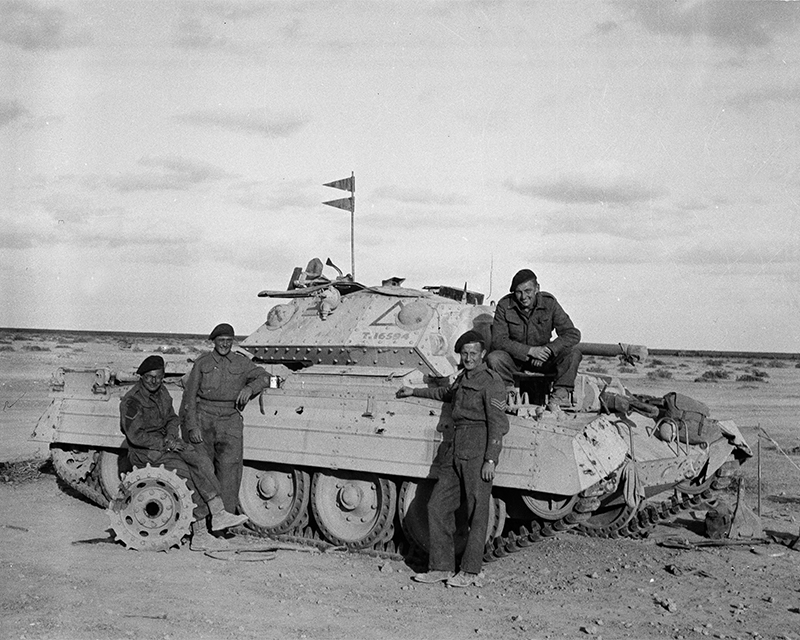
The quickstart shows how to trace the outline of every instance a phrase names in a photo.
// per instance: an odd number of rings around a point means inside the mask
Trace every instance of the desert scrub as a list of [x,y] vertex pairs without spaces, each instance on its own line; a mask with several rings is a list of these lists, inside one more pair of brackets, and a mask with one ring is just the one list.
[[618,367],[618,372],[621,373],[636,373],[637,371],[634,367],[627,365],[623,364]]
[[764,377],[756,376],[749,374],[744,374],[737,377],[736,380],[738,382],[762,382],[766,383],[768,381]]
[[711,367],[720,367],[724,365],[724,361],[717,359],[709,359],[705,361],[705,365]]
[[42,352],[50,351],[50,347],[45,347],[38,345],[24,345],[22,348],[23,351],[27,351]]
[[707,380],[725,380],[730,379],[731,375],[729,372],[722,369],[713,370],[705,371],[700,377]]
[[592,366],[588,368],[587,367],[587,372],[591,373],[606,374],[608,373],[608,369],[604,367],[600,366]]
[[654,366],[664,366],[668,364],[666,362],[662,360],[657,358],[654,358],[650,360],[650,364]]
[[13,346],[9,345],[0,345],[0,351],[4,352],[9,351],[13,351],[15,350]]
[[178,347],[172,346],[166,347],[162,346],[157,349],[158,352],[170,355],[179,355],[185,353],[182,349]]
[[653,371],[649,371],[646,377],[649,379],[673,379],[673,374],[670,370],[663,368]]

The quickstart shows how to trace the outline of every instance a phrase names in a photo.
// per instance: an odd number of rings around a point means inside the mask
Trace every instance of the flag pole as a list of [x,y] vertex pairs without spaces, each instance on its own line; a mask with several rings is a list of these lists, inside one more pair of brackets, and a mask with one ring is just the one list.
[[355,200],[355,185],[354,172],[351,171],[351,197],[352,201],[351,214],[351,236],[350,240],[351,260],[351,274],[354,282],[355,280],[355,268],[354,245],[354,222]]
[[346,198],[323,202],[326,205],[341,209],[349,210],[351,214],[350,227],[350,234],[351,270],[350,275],[355,280],[354,230],[355,192],[355,179],[354,172],[351,171],[351,177],[338,180],[322,185],[326,186],[346,191],[350,191],[350,197]]

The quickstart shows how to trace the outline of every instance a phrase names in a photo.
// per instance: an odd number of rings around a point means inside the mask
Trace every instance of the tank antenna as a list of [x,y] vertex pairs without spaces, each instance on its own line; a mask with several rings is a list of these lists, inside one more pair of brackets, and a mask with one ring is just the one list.
[[493,254],[491,254],[490,257],[490,276],[489,291],[487,295],[487,298],[491,301],[492,288],[493,284]]
[[350,242],[351,264],[351,276],[355,282],[354,234],[355,187],[355,179],[354,172],[351,172],[351,177],[334,181],[322,185],[347,191],[351,193],[350,197],[329,201],[323,202],[323,204],[350,211]]

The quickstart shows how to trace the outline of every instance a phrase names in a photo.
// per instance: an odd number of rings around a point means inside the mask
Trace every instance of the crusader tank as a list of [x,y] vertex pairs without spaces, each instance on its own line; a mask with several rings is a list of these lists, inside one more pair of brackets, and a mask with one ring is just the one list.
[[[241,342],[241,347],[270,372],[270,385],[244,409],[244,468],[239,507],[250,518],[249,529],[265,536],[315,540],[354,549],[396,553],[427,547],[426,502],[437,473],[436,451],[441,440],[453,437],[448,405],[422,398],[395,398],[398,387],[445,385],[458,371],[453,345],[460,334],[474,328],[490,339],[492,311],[478,292],[444,286],[407,289],[399,278],[386,279],[380,286],[364,286],[341,274],[329,279],[320,260],[313,260],[306,269],[296,268],[286,291],[262,291],[259,296],[277,300],[258,329]],[[523,376],[509,406],[510,427],[497,468],[485,556],[490,560],[531,544],[542,536],[574,528],[590,536],[645,536],[657,522],[710,498],[750,453],[735,424],[703,417],[717,428],[706,441],[692,440],[660,399],[634,395],[613,377],[580,373],[570,409],[546,410],[549,378]],[[67,483],[103,507],[120,497],[120,475],[126,472],[117,401],[137,378],[129,373],[101,369],[88,371],[59,370],[54,377],[52,404],[38,423],[33,438],[50,441],[56,470]],[[644,346],[579,344],[584,355],[619,357],[635,365],[648,357]],[[178,411],[181,399],[180,372],[172,372],[168,362],[167,383]],[[174,538],[176,534],[167,518],[159,525]]]

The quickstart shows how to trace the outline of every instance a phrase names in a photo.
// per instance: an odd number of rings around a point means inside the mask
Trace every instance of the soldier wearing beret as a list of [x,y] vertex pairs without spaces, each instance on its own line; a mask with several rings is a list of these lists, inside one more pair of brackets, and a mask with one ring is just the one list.
[[252,363],[246,356],[232,351],[234,340],[234,331],[231,325],[224,323],[216,326],[208,338],[214,343],[214,349],[197,358],[186,382],[182,410],[184,421],[184,438],[202,448],[213,462],[221,487],[223,501],[227,510],[235,513],[238,503],[238,493],[242,475],[243,453],[243,422],[241,411],[251,399],[268,386],[268,376],[264,369]]
[[[453,439],[443,441],[439,450],[440,470],[428,504],[430,549],[428,572],[414,575],[414,580],[425,583],[445,582],[452,587],[481,586],[481,571],[495,470],[502,447],[502,438],[509,428],[505,407],[505,388],[498,374],[488,369],[483,362],[486,353],[483,336],[475,331],[468,331],[457,340],[455,350],[460,356],[462,370],[450,386],[419,389],[403,387],[396,392],[397,397],[417,396],[452,402]],[[459,573],[455,574],[456,559],[455,555],[456,513],[464,501],[466,505],[468,530],[466,547],[460,561]]]
[[[509,390],[514,388],[514,374],[521,371],[529,371],[556,374],[549,406],[568,406],[571,402],[571,396],[582,354],[574,348],[582,338],[580,332],[552,294],[541,291],[535,273],[528,269],[521,269],[512,279],[510,293],[500,299],[496,306],[492,328],[492,349],[487,358],[487,366],[499,374]],[[557,338],[553,339],[552,335],[555,330]]]
[[191,548],[203,551],[220,547],[220,543],[208,533],[205,520],[211,513],[211,531],[219,531],[241,524],[247,520],[247,516],[237,516],[225,510],[220,494],[220,486],[215,475],[213,465],[206,455],[179,439],[179,420],[174,411],[172,397],[164,385],[165,366],[163,358],[154,355],[146,358],[136,371],[141,378],[120,402],[120,425],[127,441],[129,463],[135,468],[161,465],[186,479],[195,503]]

